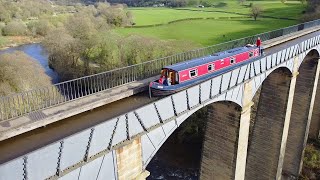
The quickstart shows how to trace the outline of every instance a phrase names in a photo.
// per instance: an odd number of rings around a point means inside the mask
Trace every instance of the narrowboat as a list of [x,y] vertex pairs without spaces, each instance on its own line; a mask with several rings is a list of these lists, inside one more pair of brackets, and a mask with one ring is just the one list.
[[244,47],[240,47],[217,53],[207,56],[200,58],[193,59],[164,67],[162,68],[160,78],[154,82],[150,82],[149,91],[150,97],[155,96],[164,96],[172,94],[188,88],[198,84],[221,74],[229,71],[243,64],[253,60],[261,55],[260,48],[256,46],[252,45],[248,45]]

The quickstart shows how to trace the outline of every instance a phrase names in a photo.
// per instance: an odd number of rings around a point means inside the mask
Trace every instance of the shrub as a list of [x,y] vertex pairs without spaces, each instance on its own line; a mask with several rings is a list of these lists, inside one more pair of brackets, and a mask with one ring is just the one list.
[[26,35],[27,33],[27,29],[26,25],[22,22],[20,21],[14,21],[10,22],[4,27],[2,31],[3,31],[3,35],[8,36],[9,36]]
[[22,52],[18,51],[17,52],[5,54],[0,55],[0,96],[3,96],[18,92],[25,91],[32,89],[36,86],[40,87],[42,86],[46,86],[51,84],[51,80],[45,73],[43,69],[37,62]]
[[42,20],[35,22],[31,22],[27,25],[29,30],[31,31],[33,35],[39,35],[43,36],[47,35],[47,34],[50,30],[52,27],[52,26],[48,20]]
[[5,23],[1,22],[0,23],[0,37],[2,35],[2,31],[5,26],[6,26]]

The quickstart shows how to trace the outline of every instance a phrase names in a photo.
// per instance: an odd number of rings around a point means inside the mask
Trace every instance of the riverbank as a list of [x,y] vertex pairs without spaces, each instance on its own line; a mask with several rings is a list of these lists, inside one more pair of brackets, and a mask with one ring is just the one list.
[[[43,46],[39,43],[36,43],[36,41],[33,41],[33,42],[15,46],[14,47],[10,47],[0,50],[0,56],[1,54],[17,52],[22,52],[29,56],[39,63],[45,71],[46,74],[52,79],[52,83],[57,83],[61,80],[60,79],[58,75],[54,70],[49,67],[48,60],[48,55],[46,51]],[[27,42],[29,41],[24,41]]]
[[4,50],[10,48],[19,46],[23,45],[28,44],[40,43],[43,39],[43,37],[39,37],[25,36],[0,36],[0,50]]

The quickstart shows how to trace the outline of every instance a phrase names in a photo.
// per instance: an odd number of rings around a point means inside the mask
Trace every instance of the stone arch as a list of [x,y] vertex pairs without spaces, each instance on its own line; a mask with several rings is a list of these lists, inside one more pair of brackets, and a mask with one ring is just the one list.
[[303,153],[305,145],[308,135],[308,121],[310,121],[309,116],[312,94],[317,71],[318,62],[319,56],[319,52],[314,49],[309,51],[302,61],[298,70],[299,74],[297,78],[294,95],[293,99],[292,110],[287,141],[284,161],[282,175],[283,173],[283,177],[292,176],[298,177],[302,166],[302,161]]
[[299,60],[298,69],[300,69],[300,68],[304,61],[305,63],[306,59],[307,61],[309,57],[312,57],[312,55],[320,54],[320,46],[315,47],[317,48],[310,49],[304,52],[299,55]]
[[[252,80],[253,82],[254,80],[254,85],[252,93],[252,100],[253,102],[255,97],[255,99],[259,96],[261,89],[261,87],[265,79],[268,78],[269,75],[272,74],[273,71],[275,71],[280,68],[285,69],[286,69],[292,73],[293,69],[292,67],[289,67],[289,63],[287,64],[283,64],[278,67],[279,68],[272,69],[268,71],[267,72],[262,74],[262,75],[254,77]],[[258,102],[256,100],[255,102],[256,106]],[[293,60],[292,58],[292,62],[293,64]],[[258,92],[258,96],[257,94]],[[256,80],[257,79],[259,80]]]
[[[163,125],[157,128],[142,136],[141,135],[142,143],[145,144],[142,148],[144,165],[143,164],[144,169],[146,167],[157,152],[166,141],[176,129],[192,115],[204,107],[208,107],[214,105],[212,104],[227,102],[230,104],[233,104],[241,109],[241,105],[237,103],[237,101],[230,100],[230,101],[225,100],[221,100],[221,96],[225,97],[225,94],[223,94],[219,96],[206,103],[205,103],[200,106],[195,107],[173,119],[167,122]],[[154,151],[150,151],[151,146],[153,146]],[[159,140],[162,139],[161,141]],[[143,149],[146,148],[145,150]]]
[[281,143],[288,98],[288,94],[290,87],[291,73],[289,69],[284,67],[280,67],[271,72],[262,84],[261,88],[253,99],[255,104],[252,108],[257,110],[253,110],[251,122],[251,129],[249,137],[248,154],[246,168],[245,179],[275,179],[276,177]]
[[208,106],[208,115],[203,146],[200,171],[200,179],[234,179],[235,173],[237,154],[238,141],[240,121],[241,111],[241,106],[233,102],[230,101],[214,102]]

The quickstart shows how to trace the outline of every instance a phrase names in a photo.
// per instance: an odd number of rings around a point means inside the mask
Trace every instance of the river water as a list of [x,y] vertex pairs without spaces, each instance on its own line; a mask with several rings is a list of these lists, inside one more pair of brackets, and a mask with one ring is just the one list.
[[59,82],[59,78],[57,73],[49,67],[48,60],[48,55],[43,46],[39,43],[36,43],[32,44],[28,44],[15,47],[9,48],[2,50],[0,50],[0,54],[7,53],[11,53],[15,51],[21,51],[23,52],[37,61],[44,69],[46,74],[52,79],[52,83],[57,83]]

